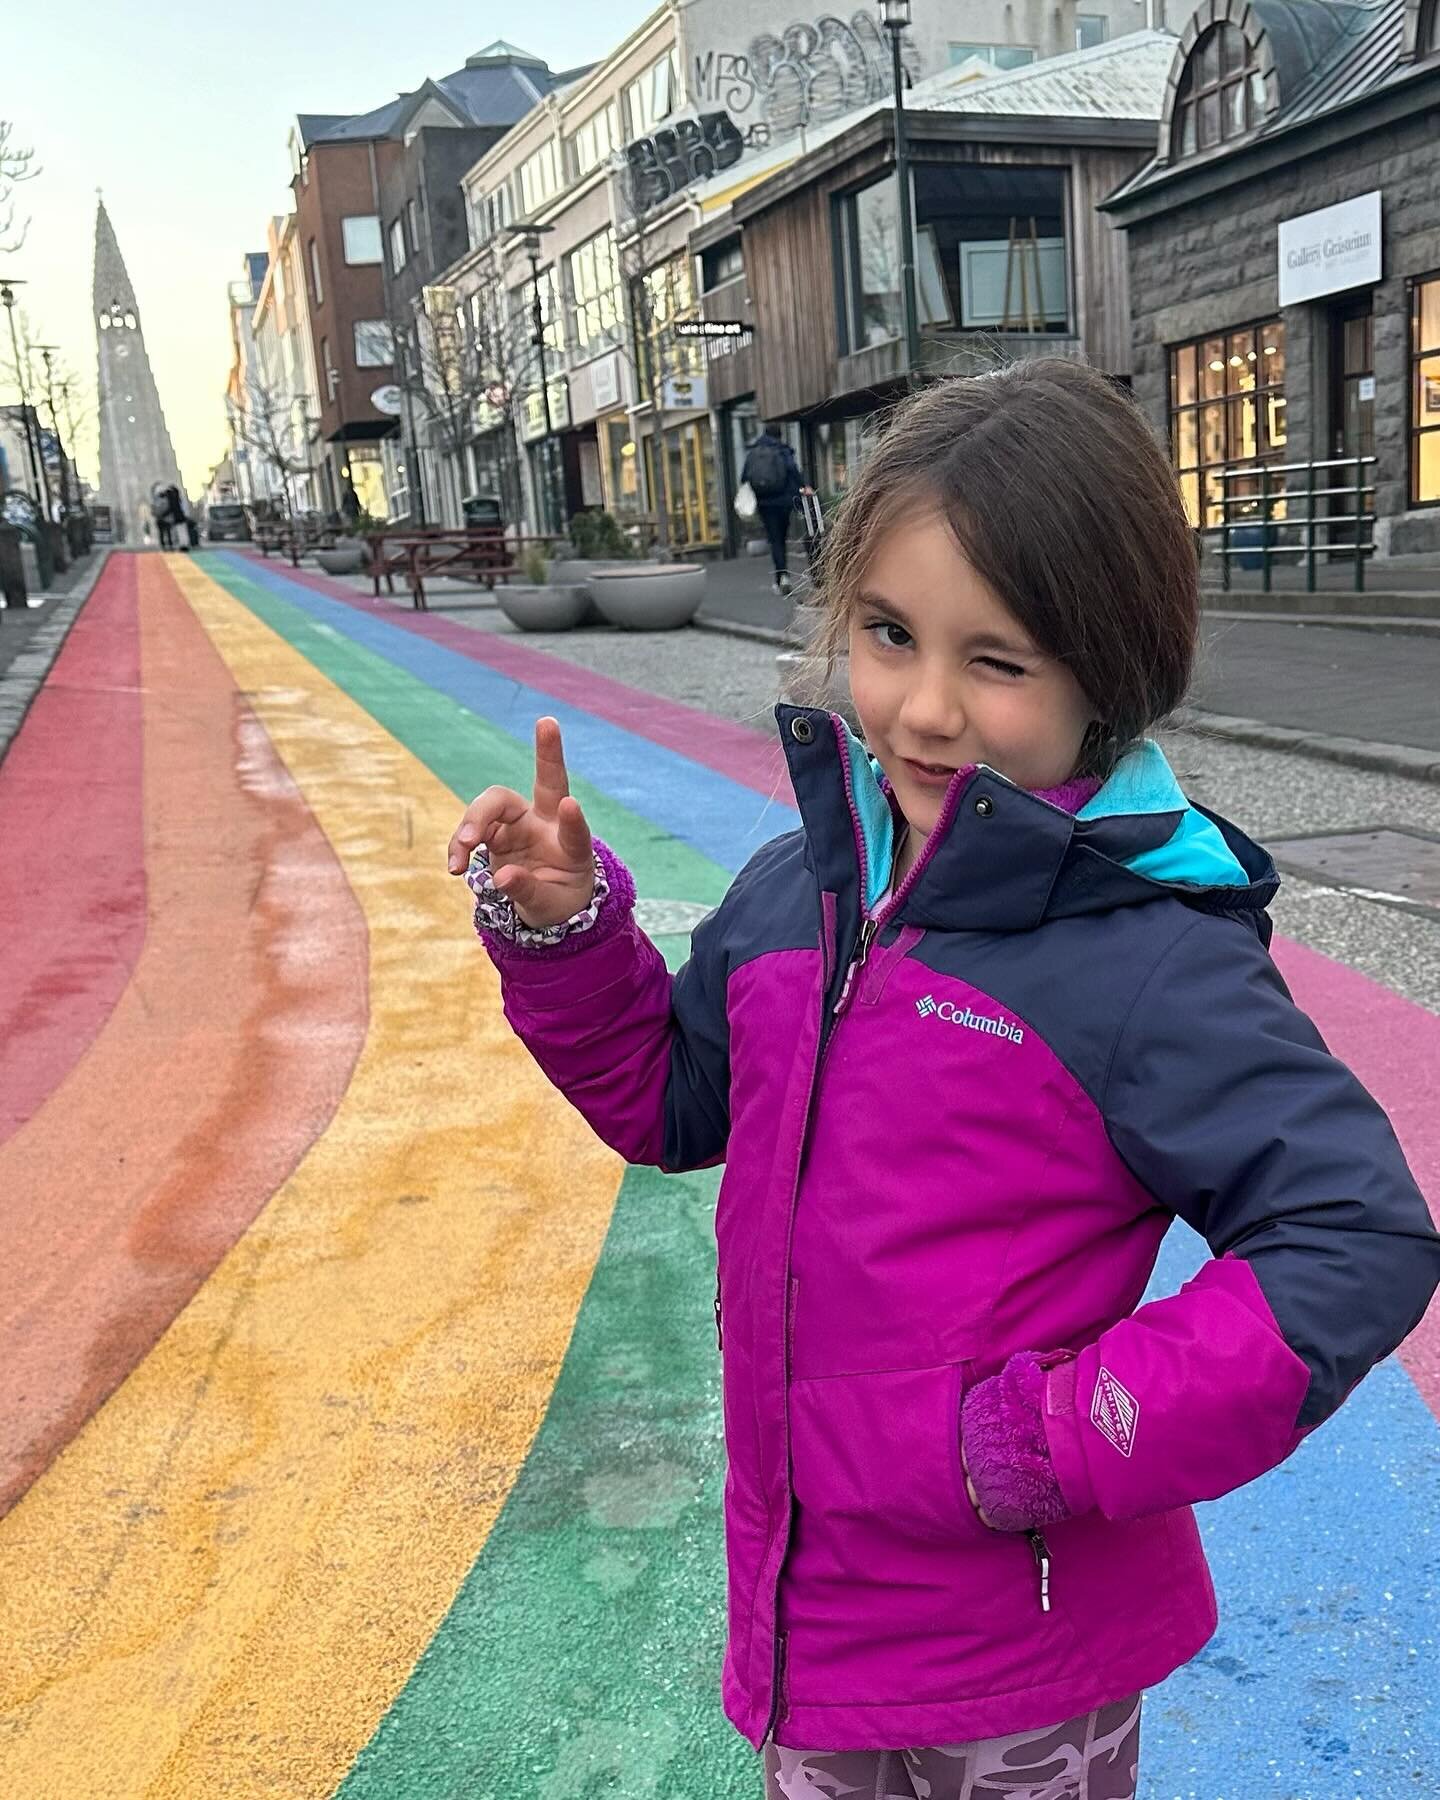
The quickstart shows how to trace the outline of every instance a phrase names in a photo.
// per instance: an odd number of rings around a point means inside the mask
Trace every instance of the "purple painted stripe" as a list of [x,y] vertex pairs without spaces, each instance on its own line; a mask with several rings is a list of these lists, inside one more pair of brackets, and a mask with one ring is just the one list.
[[[283,577],[361,611],[382,615],[390,622],[666,748],[758,792],[793,806],[794,797],[783,752],[774,733],[754,731],[696,708],[662,698],[495,634],[468,627],[432,613],[416,612],[389,599],[359,594],[338,580],[308,571],[281,567]],[[231,552],[261,562],[257,551]]]

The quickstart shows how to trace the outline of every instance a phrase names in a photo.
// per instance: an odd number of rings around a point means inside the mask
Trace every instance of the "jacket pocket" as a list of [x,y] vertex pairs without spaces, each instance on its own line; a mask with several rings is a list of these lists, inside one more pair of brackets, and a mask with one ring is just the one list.
[[967,1497],[960,1457],[960,1406],[970,1365],[958,1363],[929,1368],[884,1371],[796,1381],[791,1388],[791,1429],[794,1492],[802,1508],[835,1528],[931,1544],[992,1537]]

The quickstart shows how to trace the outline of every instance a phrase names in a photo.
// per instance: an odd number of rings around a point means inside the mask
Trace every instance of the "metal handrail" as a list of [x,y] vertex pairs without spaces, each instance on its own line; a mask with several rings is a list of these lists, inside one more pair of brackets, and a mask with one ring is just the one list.
[[[1238,524],[1231,516],[1232,504],[1260,509],[1242,522],[1259,524],[1263,592],[1272,590],[1272,538],[1277,531],[1304,530],[1304,543],[1280,546],[1279,555],[1305,555],[1307,592],[1315,592],[1317,548],[1332,556],[1345,547],[1353,551],[1354,591],[1363,592],[1365,557],[1375,551],[1375,540],[1362,537],[1362,526],[1374,526],[1377,515],[1363,507],[1363,496],[1373,492],[1373,483],[1365,484],[1363,471],[1377,464],[1376,456],[1358,456],[1280,464],[1260,462],[1223,468],[1217,474],[1222,483],[1220,532],[1223,588],[1231,589],[1231,556],[1255,554],[1253,546],[1232,547],[1231,537]],[[1353,470],[1354,486],[1316,487],[1316,472],[1323,469]],[[1315,500],[1354,496],[1356,504],[1350,512],[1316,515]],[[1276,500],[1288,502],[1303,499],[1308,501],[1304,517],[1276,519],[1273,511]],[[1273,476],[1304,471],[1311,484],[1302,489],[1272,486]],[[1336,546],[1328,535],[1336,524],[1353,528],[1354,538],[1351,546]],[[1224,491],[1231,482],[1242,479],[1259,481],[1259,492],[1234,495]],[[1326,533],[1325,544],[1316,546],[1317,527]]]

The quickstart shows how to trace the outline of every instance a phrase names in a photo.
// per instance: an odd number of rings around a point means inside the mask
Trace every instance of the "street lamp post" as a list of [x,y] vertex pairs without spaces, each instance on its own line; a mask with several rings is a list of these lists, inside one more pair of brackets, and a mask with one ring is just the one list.
[[0,286],[0,302],[6,309],[9,322],[9,331],[15,363],[17,384],[20,390],[22,419],[35,497],[38,504],[43,491],[47,524],[50,510],[48,480],[44,478],[43,463],[33,434],[24,363],[22,362],[14,318],[15,297],[13,286],[25,284],[18,278],[7,278]]
[[553,420],[550,403],[545,337],[545,325],[539,274],[541,244],[540,233],[552,227],[532,225],[523,226],[522,246],[530,264],[532,287],[532,345],[537,352],[544,425],[540,456],[541,480],[539,525],[543,534],[550,524],[553,480],[552,459]]
[[904,100],[904,75],[901,52],[902,35],[911,22],[911,0],[879,0],[883,26],[890,35],[894,94],[894,136],[897,197],[900,216],[902,261],[902,300],[904,319],[906,376],[908,385],[914,385],[919,370],[921,354],[915,271],[915,258],[910,171]]

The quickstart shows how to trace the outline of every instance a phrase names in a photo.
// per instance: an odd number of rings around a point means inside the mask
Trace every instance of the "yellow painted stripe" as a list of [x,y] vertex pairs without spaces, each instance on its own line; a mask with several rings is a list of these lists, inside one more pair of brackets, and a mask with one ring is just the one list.
[[323,1795],[340,1779],[403,1684],[484,1542],[539,1426],[610,1216],[623,1166],[548,1087],[502,1019],[494,977],[469,933],[461,893],[442,867],[455,796],[361,709],[193,566],[177,577],[338,854],[370,930],[371,1030],[333,1124],[155,1348],[0,1527],[0,1788],[29,1797]]

